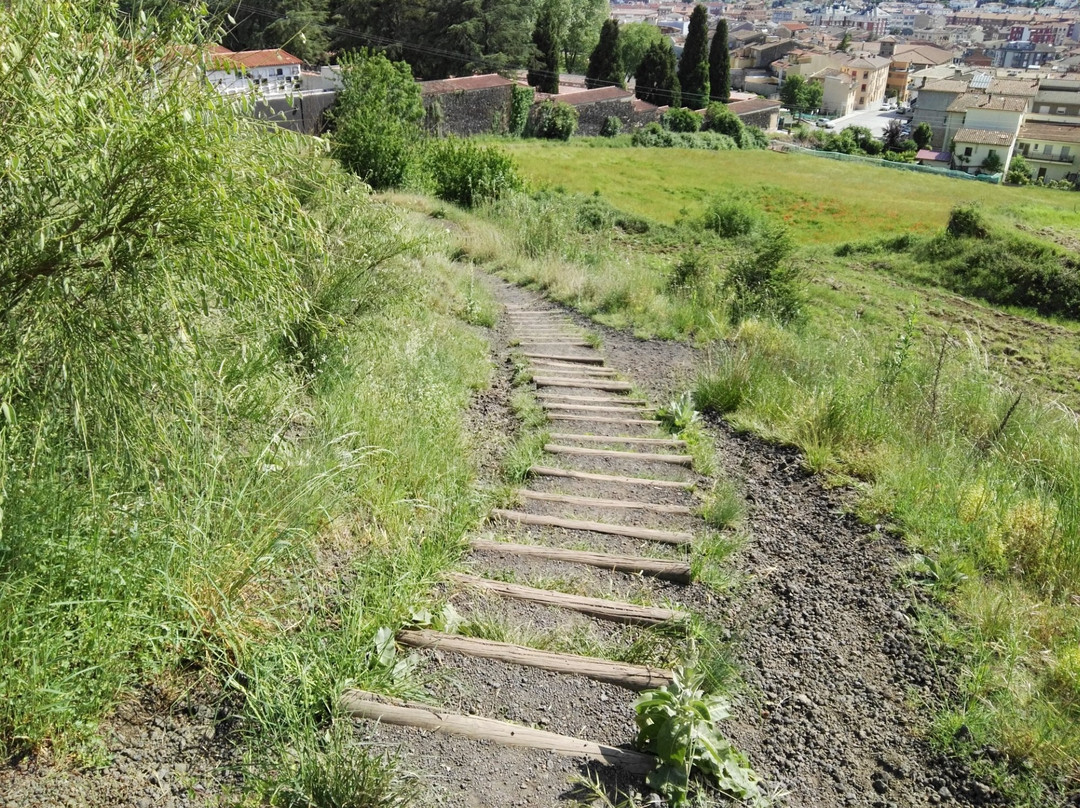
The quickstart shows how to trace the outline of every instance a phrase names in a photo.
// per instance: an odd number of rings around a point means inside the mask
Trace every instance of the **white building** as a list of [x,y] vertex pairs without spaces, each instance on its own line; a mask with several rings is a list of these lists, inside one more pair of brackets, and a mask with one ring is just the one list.
[[231,93],[257,90],[264,94],[275,94],[300,90],[302,60],[280,49],[274,49],[236,52],[217,46],[211,52],[208,60],[206,73],[208,81],[222,93]]

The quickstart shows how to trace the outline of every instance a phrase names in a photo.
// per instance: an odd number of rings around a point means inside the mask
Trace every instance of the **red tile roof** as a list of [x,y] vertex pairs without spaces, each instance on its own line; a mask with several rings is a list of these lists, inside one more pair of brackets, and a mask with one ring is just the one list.
[[557,96],[559,101],[575,106],[611,100],[630,99],[634,97],[632,93],[617,86],[609,86]]
[[438,95],[452,92],[487,89],[515,84],[513,82],[497,74],[486,74],[420,82],[421,91],[423,95]]
[[288,65],[299,65],[303,64],[302,60],[280,49],[268,49],[264,50],[243,51],[215,54],[215,59],[249,69],[261,67],[272,67]]
[[984,145],[1008,147],[1014,142],[1015,137],[1012,132],[969,128],[961,128],[954,137],[955,143],[968,143]]
[[781,106],[781,101],[759,98],[754,99],[729,103],[727,108],[738,116],[774,109],[779,110]]

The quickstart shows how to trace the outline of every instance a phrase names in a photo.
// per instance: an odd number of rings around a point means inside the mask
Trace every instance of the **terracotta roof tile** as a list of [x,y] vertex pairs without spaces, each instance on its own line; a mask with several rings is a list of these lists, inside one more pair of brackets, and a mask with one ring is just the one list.
[[1028,122],[1021,126],[1019,134],[1019,139],[1030,140],[1080,143],[1080,125],[1067,125],[1037,122]]
[[995,146],[1008,147],[1014,142],[1016,136],[1011,132],[969,128],[961,128],[954,137],[955,143],[966,143]]
[[497,74],[486,74],[481,75],[420,82],[421,94],[426,95],[435,95],[459,91],[478,90],[511,85],[515,83]]

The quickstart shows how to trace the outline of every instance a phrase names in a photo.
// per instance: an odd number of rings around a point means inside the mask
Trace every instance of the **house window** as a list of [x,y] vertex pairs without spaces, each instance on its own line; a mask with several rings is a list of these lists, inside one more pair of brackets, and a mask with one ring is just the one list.
[[1056,114],[1061,115],[1065,115],[1067,111],[1065,107],[1057,107],[1056,110]]
[[864,71],[863,74],[863,78],[864,80],[868,78],[868,71]]
[[276,73],[276,75],[280,76],[283,75],[283,68],[277,68]]
[[971,147],[966,147],[964,151],[964,156],[967,157],[971,157],[973,152],[973,148]]
[[867,86],[865,83],[861,85],[861,91],[864,92],[866,91]]
[[1060,157],[1064,160],[1070,157],[1071,153],[1071,147],[1063,146],[1060,153]]

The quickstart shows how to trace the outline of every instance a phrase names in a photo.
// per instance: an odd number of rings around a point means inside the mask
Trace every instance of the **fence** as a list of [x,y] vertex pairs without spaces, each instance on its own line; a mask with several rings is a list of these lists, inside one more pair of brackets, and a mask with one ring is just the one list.
[[969,174],[965,172],[910,163],[896,162],[856,155],[816,150],[803,147],[788,143],[774,141],[769,147],[774,150],[786,153],[793,152],[846,162],[858,163],[880,167],[885,167],[905,171],[930,174],[958,179],[970,180],[1000,184],[1002,177],[1002,173],[977,175]]

